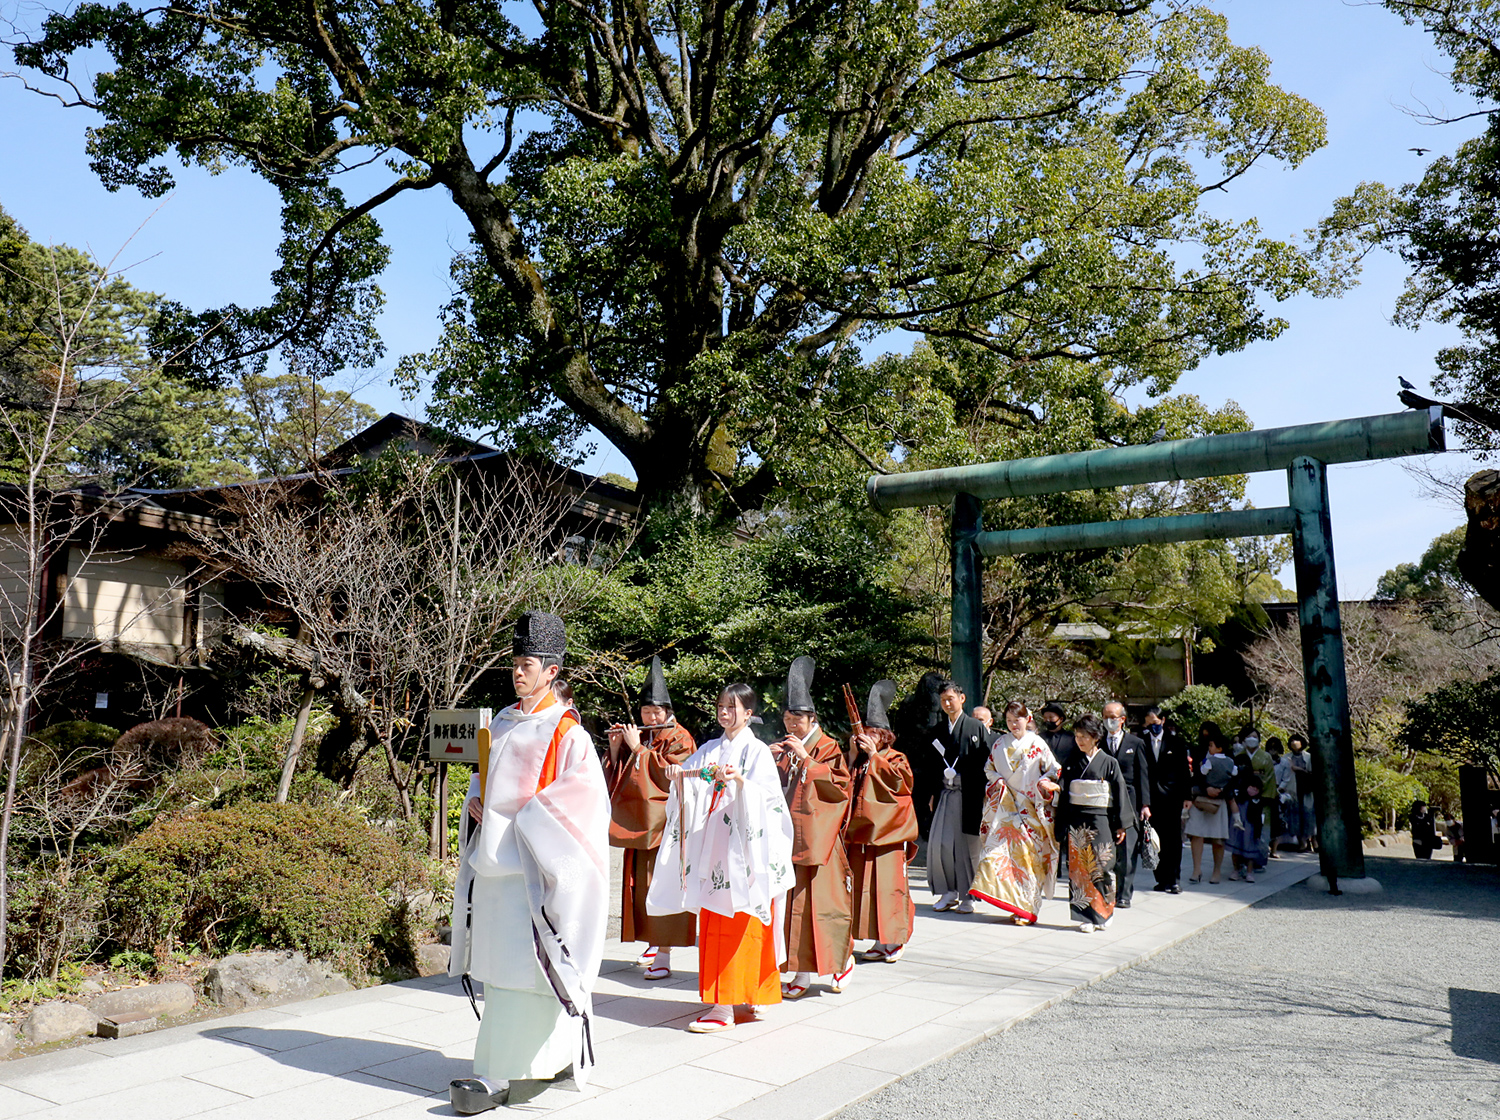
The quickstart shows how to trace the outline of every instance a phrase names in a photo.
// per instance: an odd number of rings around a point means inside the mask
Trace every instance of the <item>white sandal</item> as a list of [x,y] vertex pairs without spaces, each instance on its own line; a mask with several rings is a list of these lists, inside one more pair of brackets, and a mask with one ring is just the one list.
[[727,1009],[728,1019],[713,1017],[715,1013],[720,1011],[720,1006],[714,1006],[687,1026],[687,1030],[694,1033],[714,1033],[733,1029],[735,1025],[733,1007]]

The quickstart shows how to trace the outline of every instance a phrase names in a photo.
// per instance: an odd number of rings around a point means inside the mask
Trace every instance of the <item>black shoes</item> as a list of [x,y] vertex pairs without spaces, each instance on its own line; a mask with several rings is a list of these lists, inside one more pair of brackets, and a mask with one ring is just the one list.
[[508,1085],[496,1089],[483,1079],[475,1077],[453,1080],[450,1084],[450,1104],[459,1115],[472,1115],[491,1110],[507,1102],[508,1096]]
[[1177,895],[1182,893],[1179,885],[1174,884],[1167,888],[1166,889],[1166,893]]

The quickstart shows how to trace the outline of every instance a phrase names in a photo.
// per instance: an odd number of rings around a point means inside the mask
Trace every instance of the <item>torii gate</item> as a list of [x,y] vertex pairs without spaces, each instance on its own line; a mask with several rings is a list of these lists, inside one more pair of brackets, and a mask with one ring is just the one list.
[[[982,557],[1288,533],[1292,534],[1310,747],[1317,765],[1320,865],[1334,894],[1341,881],[1365,879],[1326,475],[1326,465],[1436,453],[1447,449],[1440,406],[1378,416],[950,468],[869,477],[869,500],[878,511],[951,503],[952,601],[952,676],[972,699],[980,696],[982,629]],[[1289,499],[1285,507],[983,532],[982,500],[1269,471],[1287,471]]]

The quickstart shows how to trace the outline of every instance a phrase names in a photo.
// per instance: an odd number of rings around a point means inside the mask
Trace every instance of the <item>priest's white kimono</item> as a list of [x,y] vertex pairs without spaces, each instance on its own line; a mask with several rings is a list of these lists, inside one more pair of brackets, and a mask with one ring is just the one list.
[[[771,751],[747,727],[731,738],[710,739],[681,764],[685,776],[671,790],[662,842],[647,899],[647,913],[661,915],[705,911],[728,918],[747,913],[774,930],[777,962],[785,960],[782,908],[784,896],[795,880],[792,862],[793,826]],[[731,781],[716,795],[713,783],[699,777],[703,767],[733,765],[746,777],[743,785]]]
[[[598,976],[608,913],[608,846],[609,802],[604,775],[590,736],[579,726],[576,712],[547,693],[535,712],[524,713],[518,705],[501,710],[493,722],[482,822],[465,843],[455,892],[450,976],[467,974],[484,983],[484,1011],[475,1053],[475,1074],[493,1082],[554,1077],[572,1064],[579,1084],[585,1084],[592,1064],[591,993]],[[468,795],[480,796],[477,773]]]

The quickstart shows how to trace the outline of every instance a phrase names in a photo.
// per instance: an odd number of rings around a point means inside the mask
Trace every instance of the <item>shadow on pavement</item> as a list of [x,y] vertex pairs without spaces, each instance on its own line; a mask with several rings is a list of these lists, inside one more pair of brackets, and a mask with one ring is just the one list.
[[1458,1056],[1500,1063],[1500,994],[1456,988],[1449,988],[1449,1004],[1452,1023],[1452,1051]]
[[1500,869],[1489,866],[1366,856],[1366,873],[1380,882],[1384,890],[1370,896],[1348,893],[1335,897],[1304,882],[1280,891],[1255,904],[1255,909],[1321,909],[1351,911],[1375,911],[1414,908],[1436,916],[1489,921],[1500,920]]

